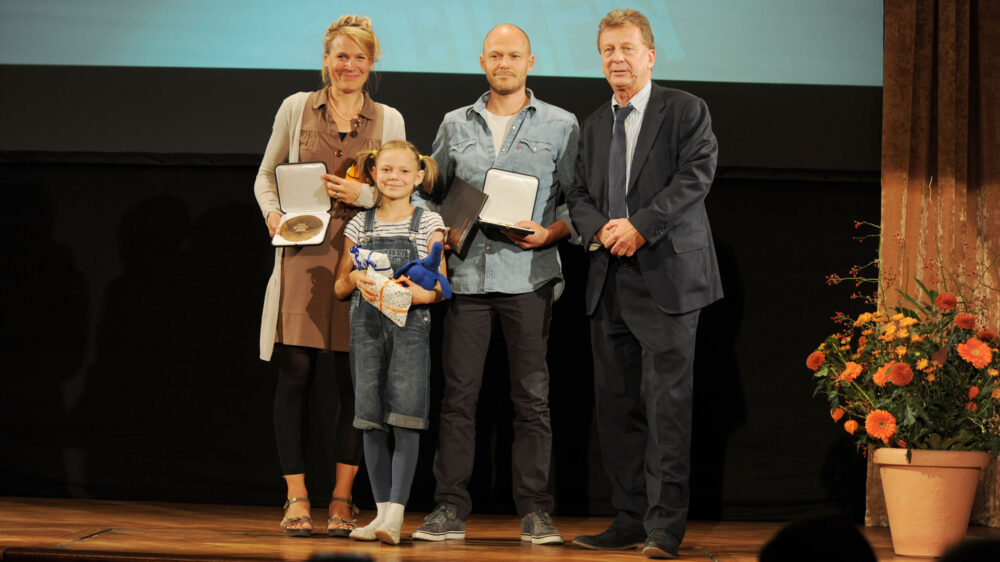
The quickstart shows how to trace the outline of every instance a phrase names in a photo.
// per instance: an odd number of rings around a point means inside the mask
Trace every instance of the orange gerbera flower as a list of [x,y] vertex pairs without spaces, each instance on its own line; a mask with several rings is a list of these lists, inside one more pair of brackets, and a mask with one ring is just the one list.
[[957,304],[957,298],[955,295],[948,293],[942,293],[937,296],[935,302],[937,308],[944,312],[947,312],[954,309]]
[[888,379],[888,372],[892,367],[894,363],[893,362],[889,362],[880,367],[873,375],[873,382],[880,387],[884,387]]
[[1000,335],[995,331],[991,329],[981,329],[977,334],[977,338],[984,342],[997,344],[1000,339]]
[[917,369],[922,371],[926,369],[929,363],[928,359],[924,358],[920,358],[916,363],[916,365]]
[[842,408],[838,407],[833,410],[831,410],[831,415],[832,419],[836,422],[839,421],[844,414],[844,410]]
[[868,322],[872,320],[872,314],[867,312],[861,314],[856,320],[853,325],[856,327],[860,327],[863,324]]
[[979,395],[981,391],[979,387],[975,386],[971,386],[969,390],[969,398],[970,400],[974,399]]
[[912,381],[914,374],[911,367],[907,363],[899,362],[893,365],[888,374],[889,379],[897,386],[904,386],[908,384]]
[[964,329],[971,330],[975,328],[975,316],[967,312],[960,312],[955,316],[954,323],[958,328]]
[[881,409],[877,409],[868,414],[865,421],[865,428],[868,435],[876,439],[881,439],[884,443],[888,444],[890,438],[895,434],[897,429],[896,420],[890,412]]
[[992,391],[991,396],[995,399],[1000,399],[1000,388],[997,388]]
[[936,375],[932,373],[931,373],[927,375],[926,380],[929,382],[934,382],[936,379]]
[[859,425],[856,420],[851,419],[844,423],[844,428],[846,432],[853,435],[857,430]]
[[897,356],[902,357],[907,353],[907,348],[904,346],[899,346],[894,349]]
[[815,351],[807,357],[806,365],[809,369],[813,371],[817,371],[822,365],[825,361],[825,354],[819,351]]
[[972,337],[965,342],[958,345],[957,348],[960,357],[979,369],[986,367],[992,359],[992,350],[985,343],[974,337]]
[[991,376],[993,377],[997,377],[1000,373],[997,369],[991,369],[993,368],[989,369],[988,369],[987,373]]
[[862,372],[862,368],[860,364],[852,361],[845,362],[845,368],[839,379],[849,382],[853,382]]
[[911,326],[917,323],[919,321],[915,318],[911,317],[907,317],[902,319],[899,323],[901,327],[906,327]]

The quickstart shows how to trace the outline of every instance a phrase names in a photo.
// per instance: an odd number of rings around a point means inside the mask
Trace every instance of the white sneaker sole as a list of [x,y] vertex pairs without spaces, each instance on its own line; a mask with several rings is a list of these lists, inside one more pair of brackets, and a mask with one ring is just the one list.
[[386,528],[380,528],[375,531],[376,538],[384,544],[388,544],[394,546],[400,544],[400,534],[398,530]]
[[553,535],[538,537],[533,537],[529,534],[521,534],[521,540],[525,542],[530,542],[538,545],[553,544],[560,545],[564,543],[563,537],[560,535]]
[[438,542],[451,539],[465,539],[465,532],[449,532],[438,534],[418,530],[413,532],[412,537],[415,540]]
[[376,541],[377,539],[373,530],[363,527],[365,528],[357,528],[352,531],[349,536],[352,539],[360,541]]

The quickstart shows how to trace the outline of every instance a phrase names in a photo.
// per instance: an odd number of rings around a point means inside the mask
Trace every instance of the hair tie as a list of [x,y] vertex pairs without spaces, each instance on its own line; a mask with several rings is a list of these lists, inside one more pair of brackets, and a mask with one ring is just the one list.
[[424,155],[418,153],[418,160],[421,162],[423,162]]
[[375,157],[377,157],[378,153],[378,149],[374,149],[372,152],[372,156]]

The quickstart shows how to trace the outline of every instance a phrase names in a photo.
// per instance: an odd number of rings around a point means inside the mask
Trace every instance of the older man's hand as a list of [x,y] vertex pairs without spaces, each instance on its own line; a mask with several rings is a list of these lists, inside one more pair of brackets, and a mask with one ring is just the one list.
[[610,251],[612,255],[619,256],[629,257],[634,255],[636,251],[646,243],[646,239],[633,226],[628,219],[624,218],[610,220],[599,232],[598,239]]

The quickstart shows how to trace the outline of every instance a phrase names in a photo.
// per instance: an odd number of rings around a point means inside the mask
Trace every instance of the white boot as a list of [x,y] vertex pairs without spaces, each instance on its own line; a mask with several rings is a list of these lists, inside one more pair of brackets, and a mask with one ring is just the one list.
[[391,502],[381,502],[376,504],[377,512],[376,516],[367,526],[355,528],[350,534],[350,537],[357,540],[366,541],[373,541],[377,540],[376,534],[376,530],[382,526]]
[[399,545],[405,505],[397,503],[390,503],[386,509],[384,518],[379,527],[375,529],[375,536],[382,542],[386,544],[395,545]]

